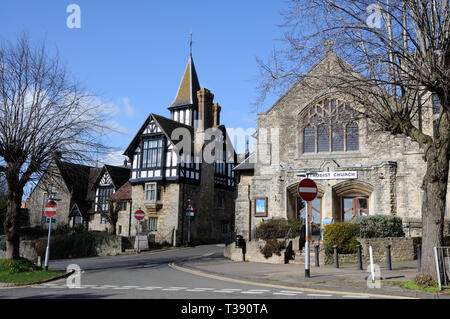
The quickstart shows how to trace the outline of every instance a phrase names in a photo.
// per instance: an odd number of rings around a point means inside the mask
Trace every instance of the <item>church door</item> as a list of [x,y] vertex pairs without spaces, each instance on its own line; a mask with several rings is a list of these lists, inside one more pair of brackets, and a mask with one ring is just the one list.
[[308,205],[309,216],[310,226],[311,235],[320,235],[321,224],[322,218],[322,198],[317,198],[310,202],[305,202],[300,198],[298,198],[298,205],[297,203],[298,211],[298,218],[306,219],[306,205]]

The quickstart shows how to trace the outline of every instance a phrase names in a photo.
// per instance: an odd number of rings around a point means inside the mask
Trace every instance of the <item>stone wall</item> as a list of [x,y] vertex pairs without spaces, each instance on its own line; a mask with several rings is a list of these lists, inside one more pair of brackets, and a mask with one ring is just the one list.
[[[372,239],[357,238],[362,247],[362,258],[364,263],[370,262],[369,246],[372,246],[374,263],[375,262],[381,263],[386,262],[386,246],[391,245],[391,262],[408,261],[417,259],[416,245],[420,239],[416,238],[370,238]],[[339,263],[357,263],[357,254],[339,254]],[[320,250],[320,260],[326,264],[334,264],[334,256],[332,255],[326,256],[324,246],[322,243]]]
[[[47,240],[45,239],[40,239],[36,240],[21,240],[20,245],[20,256],[30,260],[37,263],[39,255],[41,257],[41,261],[44,262],[45,255],[45,251]],[[100,246],[96,247],[97,256],[114,256],[122,252],[122,237],[116,236],[109,240],[103,242]],[[6,258],[6,251],[2,249],[4,245],[0,245],[0,259]]]
[[[258,241],[252,241],[246,243],[246,249],[245,260],[249,262],[267,263],[276,264],[284,264],[284,254],[285,250],[281,250],[281,256],[274,255],[267,259],[264,256],[259,250],[264,246],[265,242],[261,240]],[[235,248],[235,243],[231,243],[225,247],[224,252],[224,257],[228,258],[234,261],[243,261],[242,248]]]

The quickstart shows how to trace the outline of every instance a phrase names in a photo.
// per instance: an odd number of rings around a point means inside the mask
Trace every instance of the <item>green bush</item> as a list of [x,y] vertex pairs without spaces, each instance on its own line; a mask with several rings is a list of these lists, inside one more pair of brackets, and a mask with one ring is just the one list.
[[256,237],[260,239],[267,240],[271,239],[284,238],[286,237],[288,233],[290,228],[292,229],[292,234],[291,232],[292,237],[296,237],[300,235],[301,228],[303,225],[303,220],[301,219],[296,220],[278,219],[272,219],[260,223],[256,230]]
[[6,269],[11,274],[12,274],[35,271],[36,270],[40,270],[41,268],[37,266],[32,262],[24,258],[21,258],[17,260],[0,260],[0,268],[2,269]]
[[76,233],[80,233],[87,232],[88,230],[84,224],[80,223],[81,224],[77,224],[73,227],[73,231]]
[[351,223],[358,225],[360,230],[359,237],[364,238],[375,238],[398,237],[404,237],[405,235],[403,229],[402,219],[395,216],[391,216],[376,215],[372,216],[363,216],[355,218]]
[[324,236],[325,248],[326,254],[333,254],[334,248],[332,247],[337,246],[339,253],[344,254],[349,254],[356,253],[357,249],[356,246],[359,244],[356,238],[359,234],[359,227],[357,224],[349,223],[334,223],[327,226],[324,231]]
[[284,247],[284,243],[279,241],[275,239],[271,239],[267,240],[264,246],[260,248],[260,252],[263,254],[266,259],[270,258],[274,254],[281,256],[281,250],[286,247]]

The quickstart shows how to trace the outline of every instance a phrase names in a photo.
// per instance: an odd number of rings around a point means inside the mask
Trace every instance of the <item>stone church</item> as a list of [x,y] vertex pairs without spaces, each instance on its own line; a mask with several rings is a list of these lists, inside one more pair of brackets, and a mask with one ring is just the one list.
[[[248,240],[253,238],[255,229],[262,220],[274,218],[305,218],[306,205],[310,205],[310,215],[312,234],[319,234],[325,224],[333,222],[349,222],[356,216],[375,215],[394,215],[402,218],[406,236],[416,236],[421,234],[421,219],[422,191],[420,187],[426,168],[419,145],[408,138],[370,130],[366,119],[355,120],[352,100],[345,95],[328,94],[326,88],[321,91],[310,87],[303,77],[267,111],[258,115],[257,139],[255,152],[235,168],[239,176],[238,194],[236,202],[236,232]],[[306,75],[316,78],[342,71],[339,65],[348,64],[330,49]],[[440,107],[428,92],[421,98],[428,103],[423,109],[419,127],[428,134],[433,134],[433,120],[439,116]],[[302,201],[297,193],[298,182],[306,176],[314,180],[318,187],[318,198],[308,204]],[[450,195],[446,200],[450,204]]]
[[[187,243],[189,233],[190,244],[222,242],[229,237],[233,228],[234,216],[235,174],[233,170],[236,160],[235,151],[226,147],[230,145],[225,126],[220,124],[221,107],[217,103],[213,103],[214,95],[206,88],[201,89],[193,59],[191,54],[174,102],[168,107],[170,114],[170,118],[151,113],[144,122],[124,153],[131,164],[131,174],[130,178],[132,203],[132,212],[143,210],[147,216],[141,224],[140,234],[148,234],[151,241],[176,245]],[[209,140],[220,146],[214,149],[214,161],[204,161],[203,155]],[[195,208],[194,217],[187,216],[186,209],[189,203]],[[137,221],[133,218],[131,228],[131,236],[136,234]],[[184,146],[180,148],[180,143],[187,141]],[[208,135],[212,130],[214,137]]]

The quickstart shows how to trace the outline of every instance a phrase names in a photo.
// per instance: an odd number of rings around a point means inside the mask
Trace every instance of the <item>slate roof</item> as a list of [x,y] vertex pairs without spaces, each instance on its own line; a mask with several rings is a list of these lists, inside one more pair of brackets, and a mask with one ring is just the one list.
[[91,207],[91,206],[87,199],[91,196],[89,187],[92,182],[98,173],[98,169],[96,168],[84,165],[65,162],[59,160],[55,160],[56,164],[64,181],[64,182],[71,193],[71,199],[72,201],[70,209],[72,209],[75,204],[79,207],[81,214],[87,214]]
[[253,171],[255,166],[254,160],[255,159],[251,157],[254,157],[255,153],[252,153],[252,154],[238,165],[232,170],[237,171]]
[[[193,146],[194,140],[194,128],[191,126],[172,120],[162,116],[151,113],[138,132],[124,153],[128,157],[132,158],[134,150],[137,148],[140,142],[140,137],[143,133],[151,121],[153,119],[163,132],[167,139],[171,141],[175,145],[181,141],[178,137],[172,140],[172,134],[175,129],[180,128],[186,128],[191,135],[191,141]],[[193,147],[190,149],[193,151]]]
[[123,186],[130,178],[130,169],[128,168],[116,166],[108,165],[104,165],[92,186],[92,189],[95,189],[100,181],[105,172],[106,171],[109,175],[113,183],[115,190],[116,190]]
[[192,105],[198,105],[197,93],[200,89],[200,85],[192,56],[192,54],[189,58],[186,68],[175,99],[169,108],[169,109],[174,108],[181,106]]

